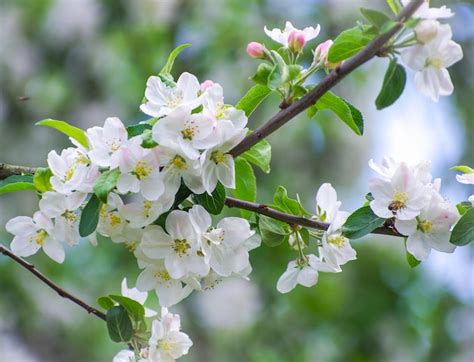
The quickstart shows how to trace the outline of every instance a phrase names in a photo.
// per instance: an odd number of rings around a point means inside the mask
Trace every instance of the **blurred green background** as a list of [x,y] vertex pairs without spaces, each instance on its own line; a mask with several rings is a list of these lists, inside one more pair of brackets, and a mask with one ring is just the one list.
[[[244,53],[247,42],[254,40],[275,46],[263,33],[263,26],[282,27],[287,19],[298,27],[321,24],[321,35],[307,46],[306,61],[311,62],[309,49],[362,19],[357,10],[361,6],[387,10],[384,1],[322,0],[128,0],[0,0],[0,162],[35,166],[44,165],[48,150],[66,147],[68,141],[51,130],[34,127],[34,122],[49,117],[68,121],[83,128],[102,124],[106,116],[117,116],[129,124],[145,119],[138,109],[148,76],[157,72],[174,46],[187,42],[194,44],[176,60],[175,76],[185,70],[196,74],[200,80],[211,79],[224,85],[227,103],[235,103],[252,84],[248,78],[259,64]],[[310,289],[298,287],[289,295],[278,295],[275,282],[293,256],[286,245],[271,249],[265,246],[253,251],[251,282],[232,279],[205,293],[197,293],[172,310],[181,313],[183,327],[195,344],[183,361],[361,361],[474,361],[473,247],[458,248],[454,254],[433,253],[428,261],[414,270],[407,265],[401,239],[374,237],[352,242],[359,259],[346,265],[342,274],[321,274],[318,285]],[[374,103],[388,61],[377,58],[352,74],[335,90],[363,111],[366,122],[366,134],[359,138],[330,113],[321,113],[315,121],[301,115],[269,138],[273,147],[272,175],[258,173],[258,201],[269,202],[277,185],[285,185],[293,197],[297,192],[309,210],[313,210],[315,193],[321,182],[331,182],[337,189],[345,210],[353,210],[362,204],[370,173],[366,161],[388,155],[409,161],[432,159],[434,176],[443,178],[443,191],[454,203],[466,199],[473,190],[456,182],[450,167],[457,164],[474,164],[472,105],[474,98],[474,4],[470,1],[445,1],[457,15],[450,20],[455,38],[464,48],[464,60],[449,69],[455,85],[454,95],[434,103],[416,93],[411,71],[405,93],[395,105],[377,113]],[[104,323],[64,300],[11,261],[0,256],[0,361],[109,361],[122,346],[109,341]],[[132,286],[139,271],[133,256],[119,246],[103,243],[95,248],[86,242],[68,251],[64,265],[57,265],[41,253],[28,259],[58,283],[92,304],[101,295],[118,292],[124,275]],[[8,246],[11,237],[2,226],[15,215],[31,215],[38,205],[35,194],[27,192],[0,196],[0,241]],[[277,96],[267,100],[249,121],[252,129],[278,111]],[[156,297],[150,293],[149,306],[156,306]]]

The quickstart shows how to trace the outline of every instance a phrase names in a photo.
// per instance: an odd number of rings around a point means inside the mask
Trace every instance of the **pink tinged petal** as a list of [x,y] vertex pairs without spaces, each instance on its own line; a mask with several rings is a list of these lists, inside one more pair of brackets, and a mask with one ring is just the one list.
[[27,257],[32,255],[36,253],[40,249],[40,245],[33,241],[32,241],[30,237],[26,236],[15,236],[12,241],[10,245],[11,250],[15,254],[22,257]]
[[46,237],[44,241],[43,248],[44,251],[50,258],[59,263],[63,263],[63,262],[65,258],[65,254],[64,249],[60,242],[53,238],[48,236],[49,237]]
[[303,34],[304,32],[305,42],[307,42],[315,38],[319,35],[320,31],[320,26],[319,24],[315,27],[317,28],[311,27],[307,27],[302,30]]
[[287,293],[293,289],[294,289],[297,283],[299,270],[298,268],[289,264],[289,266],[287,270],[281,275],[277,283],[277,290],[281,293]]
[[32,217],[22,216],[18,216],[8,221],[6,225],[6,230],[10,233],[14,235],[21,236],[25,236],[33,234],[38,230],[38,228],[33,221]]
[[412,235],[408,237],[406,247],[407,245],[407,251],[417,259],[420,261],[427,259],[430,253],[431,249],[430,245],[428,243],[421,232],[417,232]]

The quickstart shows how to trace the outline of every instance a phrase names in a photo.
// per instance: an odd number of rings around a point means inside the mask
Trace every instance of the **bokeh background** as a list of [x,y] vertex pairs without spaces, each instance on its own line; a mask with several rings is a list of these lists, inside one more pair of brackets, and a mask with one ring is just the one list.
[[[159,71],[172,47],[187,42],[194,44],[177,59],[174,74],[189,70],[202,80],[211,79],[224,85],[227,103],[235,103],[252,84],[248,79],[258,64],[247,56],[244,49],[250,40],[265,41],[268,46],[275,46],[264,35],[262,26],[281,27],[288,18],[298,27],[321,24],[321,35],[308,45],[306,61],[310,62],[310,48],[362,20],[356,9],[370,6],[388,11],[384,1],[322,0],[101,0],[0,0],[0,162],[25,165],[44,165],[48,150],[67,147],[67,140],[52,130],[35,127],[34,122],[46,118],[63,119],[83,128],[102,124],[106,116],[117,116],[130,125],[145,118],[138,110],[148,76]],[[287,245],[271,248],[264,246],[252,252],[252,281],[228,280],[212,291],[195,294],[173,310],[182,314],[183,327],[196,344],[182,361],[256,361],[260,362],[307,361],[474,361],[473,247],[458,248],[453,254],[433,253],[428,261],[413,270],[408,266],[400,239],[379,236],[353,241],[359,259],[346,265],[341,274],[322,274],[318,285],[309,289],[299,287],[288,295],[278,295],[274,285],[292,256]],[[454,202],[464,201],[473,190],[456,182],[451,166],[459,164],[474,165],[474,126],[472,115],[474,96],[474,3],[467,1],[445,1],[457,15],[450,20],[455,38],[464,48],[464,60],[449,69],[456,87],[453,96],[434,103],[415,92],[411,71],[405,93],[393,107],[376,112],[374,103],[388,61],[377,58],[352,74],[335,90],[363,111],[366,122],[366,134],[359,138],[329,112],[311,120],[302,114],[269,138],[273,148],[272,175],[257,172],[259,202],[269,202],[277,185],[285,185],[292,196],[298,193],[308,209],[313,210],[316,190],[323,181],[334,184],[346,210],[353,210],[362,204],[370,173],[366,161],[388,155],[409,161],[433,159],[433,174],[443,178],[443,192]],[[122,346],[109,341],[104,323],[61,298],[11,261],[0,257],[0,361],[109,361]],[[103,243],[95,248],[85,242],[68,252],[64,265],[57,265],[41,253],[29,259],[55,281],[92,304],[101,295],[117,292],[124,275],[132,286],[139,272],[133,256],[119,246]],[[0,241],[8,246],[11,237],[2,226],[15,215],[31,215],[37,206],[36,195],[25,192],[0,196]],[[253,129],[277,111],[278,98],[270,97],[249,120]],[[156,297],[150,294],[149,306],[156,306]]]

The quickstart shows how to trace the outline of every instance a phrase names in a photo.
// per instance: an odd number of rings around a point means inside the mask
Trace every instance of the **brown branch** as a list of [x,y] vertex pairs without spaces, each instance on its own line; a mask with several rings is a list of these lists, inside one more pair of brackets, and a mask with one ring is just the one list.
[[11,165],[2,163],[0,163],[0,180],[4,179],[10,176],[15,175],[34,174],[34,173],[36,169],[32,167],[28,167]]
[[[289,224],[298,225],[321,230],[327,230],[330,224],[321,222],[303,217],[287,214],[274,209],[266,205],[242,200],[229,197],[226,197],[225,202],[226,205],[231,208],[238,208],[248,210],[280,220]],[[380,227],[372,231],[373,234],[378,234],[402,237],[402,235],[392,228],[386,227]]]
[[101,319],[105,321],[106,317],[104,313],[89,305],[80,299],[67,292],[48,278],[35,268],[35,266],[29,263],[22,258],[17,256],[10,251],[6,248],[0,244],[0,253],[1,253],[10,258],[33,274],[44,283],[57,292],[58,295],[71,301],[87,311],[90,314],[92,314]]
[[410,18],[424,0],[413,0],[404,8],[397,18],[397,22],[390,30],[374,39],[353,57],[344,62],[321,81],[318,85],[299,100],[282,110],[248,136],[240,143],[232,149],[229,153],[235,157],[245,152],[261,140],[277,130],[300,113],[316,103],[323,95],[337,84],[348,74],[361,65],[373,58],[383,47],[403,26],[403,22]]

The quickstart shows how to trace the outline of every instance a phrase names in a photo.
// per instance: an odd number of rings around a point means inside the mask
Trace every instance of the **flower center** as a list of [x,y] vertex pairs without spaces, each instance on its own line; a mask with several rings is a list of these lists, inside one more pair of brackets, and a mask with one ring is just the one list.
[[405,192],[395,191],[392,198],[394,200],[389,204],[388,209],[395,213],[399,210],[405,207],[405,204],[408,199],[408,194]]
[[133,174],[140,180],[141,180],[146,177],[151,173],[152,169],[147,163],[143,161],[139,161],[136,165],[133,171]]
[[74,223],[77,219],[77,215],[73,211],[67,210],[61,215],[65,218],[65,219],[72,223],[73,221]]
[[225,163],[226,159],[226,155],[220,151],[217,150],[212,152],[210,158],[216,165]]
[[165,352],[168,353],[170,352],[174,345],[175,344],[171,341],[167,340],[160,340],[158,343],[159,348]]
[[432,222],[424,220],[425,221],[419,221],[418,224],[418,229],[424,233],[428,233],[432,231],[432,228],[433,226]]
[[437,69],[441,69],[443,65],[443,63],[442,59],[438,58],[428,58],[426,62],[427,66],[432,66],[436,68]]
[[133,253],[136,249],[139,243],[139,241],[128,241],[124,243],[126,244],[125,245],[126,249]]
[[183,100],[183,97],[180,91],[174,90],[171,94],[168,102],[168,106],[171,108],[175,108],[181,104]]
[[110,225],[113,227],[118,225],[121,224],[122,221],[120,216],[116,213],[114,212],[110,214]]
[[166,270],[162,270],[164,271],[159,271],[154,274],[155,278],[156,278],[162,281],[169,281],[171,278],[169,274]]
[[186,160],[182,157],[180,155],[176,155],[171,161],[171,163],[176,169],[181,170],[186,170],[187,168]]
[[340,248],[341,247],[343,246],[346,240],[346,239],[344,236],[340,235],[334,235],[336,236],[332,236],[328,237],[328,242],[335,245]]
[[38,245],[43,246],[45,240],[48,235],[46,231],[43,229],[42,229],[37,232],[35,237],[34,240]]
[[218,105],[215,116],[216,119],[223,119],[225,118],[225,114],[226,108],[224,105],[225,104],[222,104]]
[[145,217],[148,218],[150,215],[150,211],[152,207],[152,202],[145,200],[143,204],[143,212]]
[[75,167],[69,167],[66,172],[65,179],[66,177],[66,181],[67,181],[71,180],[74,174],[75,169],[73,168]]
[[190,249],[191,248],[190,244],[184,239],[177,239],[174,241],[173,250],[180,256],[186,255],[189,248]]

